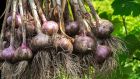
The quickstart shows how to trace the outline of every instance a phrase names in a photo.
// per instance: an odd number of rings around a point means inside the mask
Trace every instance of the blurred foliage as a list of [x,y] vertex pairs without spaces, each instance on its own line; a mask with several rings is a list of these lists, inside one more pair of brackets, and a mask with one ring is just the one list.
[[[107,19],[113,22],[115,30],[114,29],[113,35],[119,37],[126,42],[126,46],[127,46],[129,52],[124,52],[124,54],[120,55],[119,58],[119,65],[120,65],[116,72],[113,74],[112,75],[109,79],[140,79],[140,21],[140,0],[92,0],[92,1],[94,5],[96,10],[101,18]],[[124,23],[123,20],[123,16],[125,16],[125,21]],[[124,24],[125,22],[125,24],[127,28],[125,30]],[[126,31],[127,29],[127,34],[125,33]]]
[[138,0],[113,0],[115,1],[111,4],[113,9],[114,9],[114,10],[113,14],[116,15],[123,15],[128,16],[129,15],[138,16],[140,13],[140,9],[139,11],[140,5],[140,1]]

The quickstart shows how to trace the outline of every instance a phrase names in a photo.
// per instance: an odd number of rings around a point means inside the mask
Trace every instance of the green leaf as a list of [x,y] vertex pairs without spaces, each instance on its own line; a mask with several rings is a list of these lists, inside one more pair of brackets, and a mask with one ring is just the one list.
[[124,16],[122,15],[128,16],[129,15],[138,16],[140,13],[140,2],[137,0],[138,1],[134,0],[114,0],[113,4],[112,2],[112,7],[114,10],[113,14],[115,15],[119,15]]

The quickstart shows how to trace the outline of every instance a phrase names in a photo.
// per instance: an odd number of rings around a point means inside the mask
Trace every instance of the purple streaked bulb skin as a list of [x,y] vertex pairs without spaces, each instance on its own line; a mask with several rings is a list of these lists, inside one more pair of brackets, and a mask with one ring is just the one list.
[[9,46],[9,47],[3,50],[1,54],[2,58],[6,60],[12,60],[14,56],[15,50],[12,46]]

